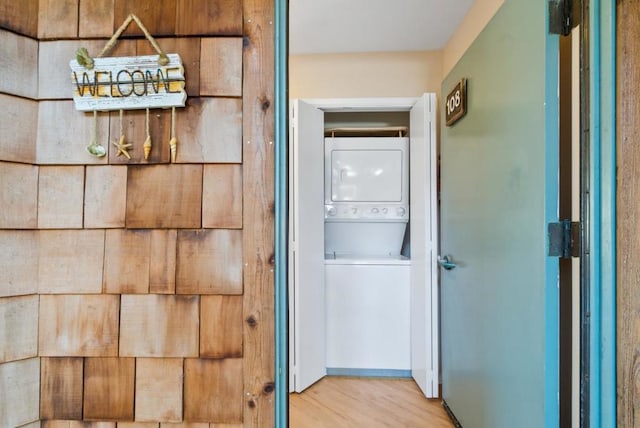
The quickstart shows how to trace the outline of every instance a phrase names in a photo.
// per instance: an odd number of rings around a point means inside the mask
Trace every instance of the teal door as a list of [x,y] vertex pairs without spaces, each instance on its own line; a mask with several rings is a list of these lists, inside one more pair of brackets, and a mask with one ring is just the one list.
[[[441,255],[450,255],[457,266],[449,271],[440,267],[441,288],[443,399],[464,428],[558,427],[558,260],[547,256],[547,224],[558,219],[558,37],[547,34],[548,1],[538,0],[505,0],[504,4],[445,80],[442,87],[443,98],[463,77],[468,81],[468,113],[452,127],[443,126],[441,140]],[[441,100],[442,113],[447,108]]]

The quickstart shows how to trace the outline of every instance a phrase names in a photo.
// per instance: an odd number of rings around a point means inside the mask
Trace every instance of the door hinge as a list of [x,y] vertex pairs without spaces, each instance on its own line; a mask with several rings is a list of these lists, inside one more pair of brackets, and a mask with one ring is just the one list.
[[580,256],[580,222],[573,222],[569,220],[561,220],[560,222],[548,224],[549,249],[548,256],[557,257],[566,259]]
[[581,10],[581,0],[549,0],[549,33],[565,36],[569,35],[572,29],[580,24]]

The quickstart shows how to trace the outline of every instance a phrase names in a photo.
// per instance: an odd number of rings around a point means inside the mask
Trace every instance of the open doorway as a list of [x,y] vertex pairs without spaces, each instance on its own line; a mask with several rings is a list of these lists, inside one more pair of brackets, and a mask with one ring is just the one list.
[[[572,375],[571,384],[580,383],[579,421],[588,424],[589,415],[602,413],[609,420],[615,420],[615,352],[611,346],[611,335],[616,329],[611,324],[611,310],[615,311],[615,283],[609,281],[615,277],[615,258],[613,252],[615,248],[615,223],[610,220],[615,217],[615,193],[608,192],[615,187],[615,159],[610,156],[616,152],[611,147],[612,126],[598,126],[602,123],[611,125],[615,114],[609,116],[608,112],[615,112],[615,98],[609,98],[612,92],[612,69],[601,63],[609,58],[612,30],[610,16],[605,14],[600,18],[596,10],[594,22],[588,22],[583,18],[589,15],[588,8],[593,2],[582,2],[582,25],[586,28],[580,35],[580,71],[581,76],[580,99],[580,145],[581,157],[581,188],[582,254],[583,258],[581,263],[580,320],[572,319],[572,330],[579,328],[581,334],[579,352],[572,345],[572,370],[575,370],[574,358],[581,358],[579,376]],[[333,82],[323,71],[317,75],[329,86],[334,87]],[[571,407],[573,427],[577,423],[575,399]],[[616,11],[607,0],[600,9]],[[589,96],[590,88],[594,88],[595,105]],[[551,406],[558,401],[551,396],[547,403]],[[588,238],[593,233],[593,249]],[[590,392],[591,382],[595,382],[596,388]],[[571,389],[574,398],[577,390],[572,385]],[[596,355],[596,360],[589,360],[592,355]],[[590,40],[590,34],[595,35],[594,40]],[[590,324],[590,317],[594,320],[595,324]],[[575,344],[575,334],[571,338]],[[575,302],[575,293],[571,300]],[[588,58],[594,51],[593,58]]]
[[[341,385],[346,377],[357,378],[363,399],[353,405],[378,401],[380,392],[393,385],[413,384],[413,391],[407,391],[408,401],[415,401],[415,394],[422,397],[421,411],[433,405],[423,397],[438,397],[439,393],[436,186],[436,96],[432,94],[414,98],[377,98],[293,100],[291,104],[291,126],[289,162],[290,237],[289,254],[290,340],[290,391],[296,391],[293,403],[307,403],[306,397],[326,394],[327,385]],[[320,380],[325,376],[338,376],[342,379]],[[395,418],[387,412],[377,418]],[[327,418],[334,414],[327,408]],[[345,410],[334,399],[333,404]]]
[[[324,70],[320,67],[315,68],[316,72],[317,70],[316,76],[318,80],[318,81],[322,82],[326,85],[331,85],[332,83],[331,81],[326,74],[323,73]],[[379,94],[380,93],[372,92],[367,95],[371,96],[375,96]],[[343,96],[346,95],[348,96],[353,94],[349,92],[345,93],[347,94],[339,94]],[[314,62],[311,60],[306,62],[307,65]],[[331,96],[338,96],[338,94],[333,94],[332,92]],[[569,389],[569,391],[573,391],[572,385]],[[570,336],[573,341],[573,337],[571,333]],[[295,72],[295,69],[292,69],[292,72]],[[572,359],[574,354],[570,354],[568,355],[572,355]],[[574,301],[571,298],[570,301]],[[567,389],[563,389],[564,392]],[[340,86],[336,84],[335,86]],[[318,64],[317,61],[316,64]],[[300,63],[297,64],[300,65]],[[566,355],[568,354],[563,354]]]
[[413,377],[427,397],[436,397],[438,393],[437,252],[435,94],[414,98],[388,98],[305,100],[292,100],[289,169],[290,228],[289,232],[290,360],[290,390],[300,392],[325,375],[343,375],[377,377]]
[[[299,53],[294,53],[290,59],[290,81],[298,82],[290,85],[290,97],[313,101],[319,99],[403,99],[407,105],[402,106],[402,111],[396,112],[403,116],[405,123],[409,121],[409,111],[424,92],[439,92],[442,70],[442,40],[436,49],[422,47],[416,51],[415,47],[406,46],[398,51],[397,47],[391,49],[385,44],[403,34],[394,31],[389,22],[405,22],[408,16],[415,22],[418,16],[433,18],[431,2],[419,2],[409,2],[404,10],[381,3],[383,17],[382,23],[371,28],[373,36],[378,42],[374,49],[367,48],[363,51],[357,52],[361,47],[346,51]],[[376,19],[375,12],[380,7],[373,2],[363,2],[360,7],[356,6],[357,14],[346,24],[350,29],[352,41],[345,39],[339,44],[353,46],[352,40],[358,43],[365,31],[363,27],[352,23],[364,21],[367,28]],[[334,21],[345,23],[344,17],[353,12],[350,6],[343,3],[336,3],[333,8],[331,4],[326,5],[327,9],[332,10],[332,15],[319,36],[322,41],[322,49],[330,45],[329,38],[334,38]],[[404,328],[400,331],[404,337],[402,342],[407,344],[403,357],[406,363],[390,373],[395,376],[402,376],[406,379],[411,379],[411,361],[409,345],[410,328]],[[434,365],[424,363],[423,377],[436,377],[435,386],[431,380],[428,388],[433,397],[438,395],[438,364],[437,350]],[[407,309],[395,311],[405,316],[404,322],[409,325],[410,285],[407,280],[402,294],[406,297],[402,303]],[[461,5],[464,9],[455,19],[450,28],[455,29],[471,2]],[[310,2],[305,5],[310,8],[311,14],[320,15],[318,2]],[[302,346],[300,351],[318,356],[318,350],[312,346]],[[334,121],[334,114],[343,114],[347,112],[329,112],[326,105],[322,115],[326,115],[329,121]],[[398,264],[383,270],[406,270],[407,266]],[[410,243],[399,243],[405,248],[400,255],[406,256]],[[322,204],[324,196],[317,201],[321,207],[318,213],[322,218],[324,211]],[[422,30],[436,27],[425,25],[424,19],[418,24]],[[438,93],[429,107],[435,111]],[[388,335],[396,339],[398,335],[392,328]],[[296,23],[290,22],[291,34],[295,32]],[[301,72],[311,79],[296,79]],[[306,3],[290,3],[292,9]],[[322,138],[325,130],[321,128],[316,135]],[[303,174],[307,178],[311,169],[305,168]],[[398,351],[399,346],[388,346],[385,348]],[[411,6],[420,7],[420,12],[412,11]],[[345,11],[347,15],[335,14],[336,10]],[[293,190],[294,183],[290,179],[289,192]],[[430,253],[429,258],[435,260],[436,252]],[[336,74],[341,74],[344,80],[334,78]],[[437,128],[437,121],[433,120],[431,126]],[[293,377],[289,375],[289,385],[297,381],[292,381]],[[289,299],[296,299],[295,295],[290,292]],[[437,309],[437,294],[433,300]],[[295,51],[295,44],[292,40],[290,45]],[[425,323],[422,332],[429,330]],[[331,266],[337,270],[345,266]],[[344,106],[353,112],[356,108]],[[437,313],[434,322],[437,331]],[[342,366],[334,367],[328,369],[342,369]],[[322,249],[319,257],[325,258]],[[372,374],[353,371],[349,373]],[[304,88],[304,94],[296,92]],[[423,39],[421,35],[413,40]],[[429,8],[425,14],[425,5]],[[399,14],[402,18],[393,18]],[[290,349],[296,345],[290,343]],[[385,322],[383,316],[379,321]],[[352,364],[349,369],[355,369]],[[306,192],[303,197],[309,196]]]

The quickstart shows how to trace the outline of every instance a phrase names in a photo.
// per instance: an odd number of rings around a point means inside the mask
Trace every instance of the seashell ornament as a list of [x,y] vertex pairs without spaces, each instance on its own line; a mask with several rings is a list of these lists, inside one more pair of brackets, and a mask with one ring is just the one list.
[[106,154],[106,149],[102,145],[98,145],[96,141],[92,141],[86,148],[87,152],[92,155],[98,157],[104,157]]
[[171,162],[174,163],[176,162],[178,141],[176,137],[172,137],[170,141]]
[[150,129],[150,112],[148,107],[146,110],[146,129],[147,137],[144,143],[143,142],[144,159],[148,161],[150,154],[152,146],[151,140]]
[[171,135],[170,144],[171,162],[174,163],[176,162],[178,141],[176,137],[175,127],[176,119],[176,112],[175,107],[172,107],[171,122]]
[[93,110],[93,121],[94,126],[92,140],[90,144],[86,148],[87,152],[92,155],[98,157],[104,157],[106,154],[106,148],[101,145],[97,143],[97,111]]
[[152,146],[151,139],[150,135],[148,135],[143,145],[144,155],[144,159],[147,160],[149,159],[150,154]]

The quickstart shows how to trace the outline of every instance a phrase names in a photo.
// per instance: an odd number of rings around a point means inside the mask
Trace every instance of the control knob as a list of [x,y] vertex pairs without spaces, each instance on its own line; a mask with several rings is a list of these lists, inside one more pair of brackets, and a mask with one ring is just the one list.
[[398,216],[401,217],[405,216],[406,212],[406,209],[402,207],[398,207],[396,211]]

